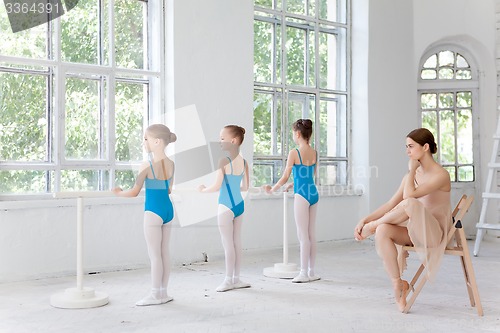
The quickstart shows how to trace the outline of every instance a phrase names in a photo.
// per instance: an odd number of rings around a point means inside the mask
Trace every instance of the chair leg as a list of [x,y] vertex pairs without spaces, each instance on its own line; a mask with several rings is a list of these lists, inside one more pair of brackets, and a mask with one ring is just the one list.
[[461,246],[463,250],[463,255],[461,258],[465,278],[467,287],[471,301],[471,306],[476,306],[477,310],[479,316],[483,316],[483,310],[479,295],[479,293],[473,268],[471,259],[467,243],[464,232],[461,228],[458,232],[459,236],[459,241]]
[[[427,281],[427,276],[423,275],[420,280],[420,281],[417,286],[412,293],[410,298],[407,302],[405,307],[403,311],[403,313],[408,313],[413,304]],[[417,282],[418,278],[422,273],[424,267],[422,264],[412,280],[412,287]]]
[[420,277],[425,268],[425,267],[422,263],[412,279],[410,283],[411,288],[415,288],[414,287],[416,283]]

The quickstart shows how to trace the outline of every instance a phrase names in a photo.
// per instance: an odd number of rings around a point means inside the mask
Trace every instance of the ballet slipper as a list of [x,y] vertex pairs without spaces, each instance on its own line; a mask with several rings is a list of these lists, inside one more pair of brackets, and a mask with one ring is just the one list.
[[406,300],[408,293],[409,295],[410,288],[409,283],[406,281],[399,278],[397,279],[393,279],[393,281],[395,296],[396,303],[398,307],[399,311],[403,312],[406,306]]
[[157,305],[161,304],[160,290],[158,289],[152,289],[151,294],[150,294],[139,301],[136,302],[135,305],[140,306]]
[[240,289],[245,288],[249,288],[252,286],[248,283],[244,282],[240,280],[237,282],[233,283],[233,289]]
[[216,291],[219,292],[225,292],[234,289],[234,285],[231,280],[230,282],[227,278],[223,283],[216,288]]

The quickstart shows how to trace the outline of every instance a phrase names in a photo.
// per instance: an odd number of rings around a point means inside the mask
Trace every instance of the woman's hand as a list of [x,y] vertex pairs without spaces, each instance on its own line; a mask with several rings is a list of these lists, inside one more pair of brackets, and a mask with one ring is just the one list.
[[260,187],[267,193],[270,194],[272,193],[272,187],[269,185],[267,184]]
[[420,162],[418,160],[410,159],[408,163],[408,167],[410,172],[416,171],[416,169],[420,166]]
[[112,191],[115,195],[119,196],[119,195],[123,190],[119,187],[115,187],[117,188],[113,188]]
[[198,187],[198,191],[201,192],[205,192],[203,191],[207,188],[206,187],[205,185],[201,185]]
[[361,232],[362,229],[365,224],[365,222],[363,221],[361,221],[355,226],[354,231],[354,237],[356,240],[360,240],[362,239]]

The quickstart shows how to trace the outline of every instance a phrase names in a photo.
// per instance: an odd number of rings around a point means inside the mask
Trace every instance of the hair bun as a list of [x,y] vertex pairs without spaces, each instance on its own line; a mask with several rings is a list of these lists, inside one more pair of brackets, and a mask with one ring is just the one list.
[[309,119],[303,119],[302,123],[304,127],[310,129],[308,128],[312,128],[312,121]]
[[176,134],[171,132],[170,135],[170,142],[174,142],[178,139],[177,138]]

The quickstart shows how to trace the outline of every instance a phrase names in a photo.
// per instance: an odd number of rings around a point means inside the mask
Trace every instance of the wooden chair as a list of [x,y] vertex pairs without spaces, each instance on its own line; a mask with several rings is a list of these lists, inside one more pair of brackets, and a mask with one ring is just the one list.
[[[463,195],[452,213],[452,220],[453,226],[448,235],[448,241],[444,253],[446,255],[450,255],[459,256],[464,274],[466,285],[472,307],[476,306],[477,310],[479,316],[483,316],[483,312],[471,259],[464,231],[463,230],[461,221],[473,202],[473,196],[469,196]],[[408,313],[415,300],[427,281],[427,275],[424,274],[425,266],[421,264],[410,283],[410,289],[414,290],[403,311],[404,313]],[[416,252],[414,246],[403,246],[403,250]]]

